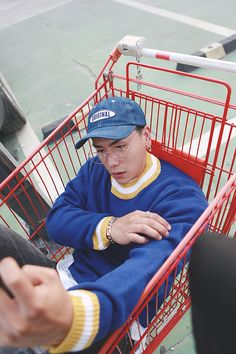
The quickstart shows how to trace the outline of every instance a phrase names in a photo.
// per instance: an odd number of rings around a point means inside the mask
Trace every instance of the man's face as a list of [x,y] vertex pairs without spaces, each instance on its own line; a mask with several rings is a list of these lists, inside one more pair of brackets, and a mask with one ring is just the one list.
[[120,184],[125,184],[130,182],[137,177],[138,177],[145,167],[146,159],[146,151],[150,144],[150,129],[146,126],[140,131],[134,130],[129,136],[123,139],[119,140],[115,140],[100,138],[93,138],[93,144],[97,151],[99,157],[104,166],[112,177]]

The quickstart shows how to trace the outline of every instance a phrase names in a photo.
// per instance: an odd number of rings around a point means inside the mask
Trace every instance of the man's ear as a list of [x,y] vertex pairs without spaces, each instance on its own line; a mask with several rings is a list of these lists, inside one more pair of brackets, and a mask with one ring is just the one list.
[[143,136],[145,140],[145,146],[147,151],[151,151],[151,133],[150,128],[146,125],[143,129],[142,134],[143,132]]

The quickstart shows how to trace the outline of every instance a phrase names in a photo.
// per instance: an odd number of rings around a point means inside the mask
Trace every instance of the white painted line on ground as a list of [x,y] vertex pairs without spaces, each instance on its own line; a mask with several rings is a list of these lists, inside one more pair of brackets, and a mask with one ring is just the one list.
[[[206,146],[208,146],[210,133],[208,132],[204,134],[201,136],[200,147],[198,146],[199,144],[199,138],[194,139],[191,144],[191,148],[190,153],[191,155],[195,156],[198,148],[199,148],[198,153],[198,157],[204,157],[206,154]],[[214,129],[214,131],[211,146],[211,150],[215,150],[217,145],[218,138],[221,126],[220,125]],[[221,144],[222,144],[226,143],[229,135],[229,131],[230,127],[226,125],[226,126],[223,133]],[[188,153],[190,148],[190,143],[189,143],[184,146],[183,150]],[[231,124],[236,124],[236,117],[235,117],[227,121]],[[235,138],[236,136],[236,129],[234,129],[231,135],[231,139]]]
[[[37,183],[37,189],[40,193],[47,201],[50,205],[51,203],[47,196],[49,194],[45,188],[44,184],[46,185],[52,199],[55,200],[58,195],[57,190],[59,191],[59,194],[64,191],[64,187],[59,176],[57,171],[53,165],[49,157],[45,158],[45,163],[40,162],[43,156],[46,156],[46,151],[42,149],[40,150],[41,156],[37,153],[32,160],[35,166],[40,163],[37,168],[33,173],[34,178]],[[28,157],[33,151],[39,147],[40,143],[34,131],[28,122],[27,122],[23,128],[18,131],[16,135],[22,150],[25,156]],[[53,182],[50,176],[53,176]],[[48,169],[51,173],[49,174]],[[32,166],[33,169],[33,163]]]
[[236,30],[217,25],[204,21],[196,19],[192,17],[165,10],[160,8],[149,5],[142,3],[130,0],[112,0],[112,1],[144,11],[150,13],[171,19],[176,21],[179,22],[211,32],[225,36],[230,36],[236,33]]
[[24,21],[54,9],[68,3],[73,0],[60,0],[62,1],[54,0],[32,0],[28,1],[22,0],[14,1],[4,0],[0,0],[0,30],[7,28],[13,25]]

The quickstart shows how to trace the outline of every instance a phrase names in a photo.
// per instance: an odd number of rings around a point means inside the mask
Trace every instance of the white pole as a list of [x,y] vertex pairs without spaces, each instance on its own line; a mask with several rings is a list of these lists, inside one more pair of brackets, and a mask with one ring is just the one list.
[[143,48],[141,51],[142,56],[147,57],[154,57],[158,59],[162,59],[172,61],[178,63],[197,66],[198,67],[221,70],[222,71],[232,72],[236,73],[236,63],[233,62],[208,58],[191,55],[177,53],[157,50],[147,48]]
[[128,56],[141,57],[149,57],[176,62],[177,63],[192,65],[199,67],[207,68],[236,73],[236,63],[227,61],[208,58],[191,55],[183,54],[172,52],[157,50],[156,49],[144,48],[143,46],[145,38],[141,37],[131,36],[127,35],[118,43],[117,47],[121,54]]

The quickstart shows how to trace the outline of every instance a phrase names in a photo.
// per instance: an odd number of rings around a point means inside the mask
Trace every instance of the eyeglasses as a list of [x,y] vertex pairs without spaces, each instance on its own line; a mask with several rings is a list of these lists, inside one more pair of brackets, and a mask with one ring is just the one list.
[[[115,160],[118,161],[124,161],[127,157],[127,155],[129,151],[132,146],[135,139],[139,131],[136,131],[136,132],[131,141],[130,144],[123,144],[119,145],[109,148],[109,151],[104,151],[103,149],[97,148],[99,149],[92,148],[89,153],[89,157],[90,157],[92,162],[98,164],[102,164],[108,157],[109,156]],[[97,160],[93,159],[96,157],[100,158]]]

